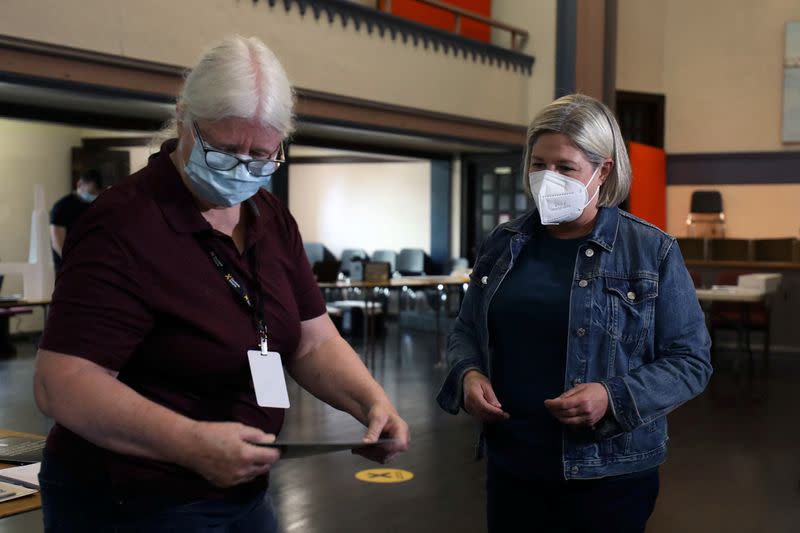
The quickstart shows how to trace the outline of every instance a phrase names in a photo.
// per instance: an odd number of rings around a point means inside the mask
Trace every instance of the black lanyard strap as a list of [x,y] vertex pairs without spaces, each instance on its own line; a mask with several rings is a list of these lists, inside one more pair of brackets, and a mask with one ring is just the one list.
[[[260,291],[256,290],[251,297],[244,285],[228,266],[221,256],[214,250],[206,240],[202,239],[198,239],[201,245],[208,255],[216,268],[233,292],[238,298],[252,313],[254,322],[259,338],[260,345],[262,353],[267,353],[267,329],[264,317],[263,306],[261,302]],[[257,269],[257,262],[253,251],[253,258],[252,265],[254,278],[258,280]]]

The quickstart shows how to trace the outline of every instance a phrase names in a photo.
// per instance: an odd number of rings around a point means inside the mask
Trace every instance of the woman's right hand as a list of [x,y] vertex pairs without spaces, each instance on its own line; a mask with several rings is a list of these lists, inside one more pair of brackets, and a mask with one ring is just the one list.
[[463,379],[463,387],[464,395],[463,402],[465,411],[483,422],[495,422],[509,419],[510,415],[502,410],[502,407],[494,392],[490,381],[486,376],[475,370],[470,370],[465,375]]
[[275,441],[275,435],[265,433],[259,429],[234,422],[196,422],[190,433],[186,466],[198,473],[215,485],[224,488],[229,487],[250,481],[256,477],[267,473],[280,456],[280,452],[274,448],[256,446],[252,443],[270,443]]

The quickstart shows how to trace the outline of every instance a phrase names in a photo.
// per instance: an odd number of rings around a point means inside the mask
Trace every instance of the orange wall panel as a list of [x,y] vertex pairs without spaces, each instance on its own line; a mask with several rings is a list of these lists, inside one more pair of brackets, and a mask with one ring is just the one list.
[[[448,11],[413,0],[391,0],[391,13],[396,16],[404,18],[446,31],[453,31],[455,27],[455,16]],[[466,18],[462,17],[460,35],[484,42],[490,42],[491,32],[488,25]],[[491,0],[446,0],[447,4],[464,9],[488,18],[491,18]],[[384,10],[384,2],[380,1],[379,7]]]
[[630,198],[630,212],[666,231],[666,154],[663,149],[633,142],[629,142],[628,147],[633,177]]

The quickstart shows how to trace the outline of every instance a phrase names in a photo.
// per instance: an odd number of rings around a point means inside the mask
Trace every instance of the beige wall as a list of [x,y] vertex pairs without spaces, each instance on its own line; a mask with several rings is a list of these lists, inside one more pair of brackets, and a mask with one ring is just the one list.
[[[800,237],[800,212],[797,207],[800,202],[800,184],[776,184],[759,186],[741,185],[713,186],[722,193],[724,210],[726,217],[726,237],[735,238],[767,238]],[[678,236],[687,236],[685,220],[689,210],[691,193],[696,190],[706,190],[710,187],[692,186],[668,186],[667,200],[668,204],[668,232]]]
[[[0,119],[0,197],[2,201],[0,209],[0,260],[12,262],[27,261],[33,204],[33,186],[41,182],[45,187],[45,202],[48,206],[70,191],[71,147],[80,146],[81,130],[77,128],[54,126],[40,123]],[[42,322],[41,310],[37,309],[34,316],[25,316],[11,321],[12,331],[36,329]],[[2,294],[13,294],[22,293],[22,277],[18,275],[7,275],[3,285]]]
[[668,3],[661,0],[618,0],[617,43],[616,89],[623,90],[654,93],[664,93],[664,64],[665,26],[664,19]]
[[437,51],[386,37],[381,38],[376,30],[371,36],[364,25],[358,32],[352,23],[343,29],[339,18],[329,25],[326,15],[316,20],[310,8],[302,18],[296,5],[288,14],[280,1],[273,9],[265,2],[173,0],[169,2],[157,0],[68,0],[4,0],[0,28],[2,34],[177,65],[192,65],[204,46],[228,34],[236,32],[262,37],[282,60],[293,82],[300,87],[394,104],[508,123],[526,123],[532,110],[552,96],[552,67],[555,37],[555,0],[531,2],[504,1],[502,11],[519,24],[529,24],[535,31],[527,50],[537,58],[534,74],[536,81],[522,73]]
[[[0,261],[27,261],[33,202],[33,185],[40,183],[45,186],[45,201],[48,211],[54,202],[71,191],[71,148],[81,146],[81,139],[88,137],[106,137],[122,135],[122,133],[38,122],[6,119],[0,118],[0,201]],[[38,308],[36,314],[12,321],[12,329],[26,331],[41,329],[42,318]],[[22,293],[22,276],[8,275],[3,283],[2,294]]]
[[[798,150],[800,146],[781,144],[784,35],[784,23],[800,18],[798,0],[619,0],[617,63],[617,89],[665,94],[666,99],[665,122],[665,148],[668,154],[682,153],[748,152]],[[668,186],[668,230],[678,235],[685,235],[685,220],[692,190],[714,188],[722,191],[728,220],[727,234],[732,237],[773,237],[796,236],[800,225],[797,206],[800,202],[800,185],[739,185],[735,186]]]
[[796,150],[798,145],[783,145],[780,140],[782,107],[784,23],[800,17],[798,0],[619,0],[617,71],[617,89],[664,93],[666,97],[666,117],[665,146],[667,153]]
[[[492,5],[492,18],[504,23],[527,30],[529,34],[529,40],[522,52],[534,56],[535,60],[532,76],[525,79],[525,100],[527,104],[524,113],[524,118],[521,122],[527,124],[540,109],[553,100],[555,92],[556,20],[557,4],[555,0],[524,1],[520,0],[493,0]],[[509,33],[504,31],[493,31],[493,41],[503,46],[508,46],[510,42]],[[498,104],[497,98],[492,98],[484,104],[490,107]]]
[[345,248],[363,248],[370,254],[376,249],[393,249],[397,251],[404,247],[421,248],[430,253],[430,162],[328,164],[293,164],[289,170],[289,208],[296,219],[305,242],[323,242],[337,257]]

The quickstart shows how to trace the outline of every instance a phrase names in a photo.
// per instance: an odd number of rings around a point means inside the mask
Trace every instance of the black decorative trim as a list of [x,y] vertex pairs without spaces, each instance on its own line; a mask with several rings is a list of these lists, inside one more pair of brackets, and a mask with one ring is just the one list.
[[[470,58],[474,61],[511,69],[531,75],[535,58],[527,55],[493,45],[484,43],[388,14],[373,8],[342,0],[265,0],[268,5],[274,8],[279,2],[288,13],[296,5],[302,17],[311,9],[315,19],[319,19],[324,13],[329,23],[333,24],[337,16],[345,29],[352,21],[357,31],[364,25],[370,35],[377,30],[382,38],[388,33],[393,41],[400,37],[405,45],[410,39],[415,46],[423,45],[425,49],[432,47],[434,51],[442,50],[446,56],[451,51],[455,57]],[[257,4],[259,0],[252,0]]]
[[667,185],[683,185],[770,184],[785,184],[800,183],[800,151],[787,151],[783,152],[750,152],[686,154],[668,154],[667,159]]

